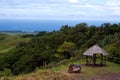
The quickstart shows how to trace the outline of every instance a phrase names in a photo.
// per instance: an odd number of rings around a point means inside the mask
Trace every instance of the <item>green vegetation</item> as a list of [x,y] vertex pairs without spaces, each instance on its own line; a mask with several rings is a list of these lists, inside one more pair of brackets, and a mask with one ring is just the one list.
[[59,55],[63,56],[67,59],[71,59],[69,58],[73,55],[72,51],[73,52],[75,48],[75,44],[70,42],[66,42],[66,41],[61,45],[60,45],[58,49]]
[[[85,23],[80,23],[73,27],[67,25],[60,27],[62,28],[58,31],[48,32],[40,32],[39,34],[35,35],[30,35],[32,34],[22,36],[14,35],[9,36],[7,35],[1,34],[0,39],[0,44],[1,42],[0,49],[0,70],[4,72],[5,69],[11,70],[11,74],[17,75],[21,73],[26,73],[34,71],[37,67],[44,68],[49,68],[60,65],[60,64],[64,63],[68,64],[65,62],[70,59],[76,60],[76,62],[79,58],[82,62],[83,57],[82,55],[84,51],[95,44],[97,44],[104,48],[105,50],[109,52],[108,61],[114,62],[120,64],[120,24],[115,24],[105,23],[98,27],[94,26],[89,26]],[[63,61],[62,63],[60,62]],[[3,43],[4,41],[4,45]]]
[[31,39],[29,38],[22,38],[21,35],[14,35],[4,34],[0,33],[0,53],[4,53],[7,52],[13,48],[15,48],[18,43],[19,45],[19,42],[25,41],[29,41]]
[[[82,78],[82,80],[87,80],[87,78],[91,76],[95,76],[107,74],[114,73],[120,73],[120,64],[113,63],[109,62],[107,62],[107,65],[103,67],[95,67],[87,66],[83,65],[85,60],[82,59],[82,62],[81,60],[75,61],[66,60],[69,61],[65,64],[60,65],[52,68],[50,69],[38,69],[33,72],[29,74],[22,74],[16,77],[17,76],[11,77],[10,77],[11,79],[16,80],[20,80],[24,79],[28,80],[30,79],[34,80],[35,79],[42,80],[46,80],[48,79],[53,80],[61,78],[59,79],[62,80],[69,80],[67,79],[74,80],[78,80],[73,78],[77,76],[83,77]],[[76,76],[73,75],[75,74],[71,74],[67,72],[68,68],[68,67],[71,63],[74,64],[82,64],[81,67],[82,65],[82,69],[80,73],[76,74]]]

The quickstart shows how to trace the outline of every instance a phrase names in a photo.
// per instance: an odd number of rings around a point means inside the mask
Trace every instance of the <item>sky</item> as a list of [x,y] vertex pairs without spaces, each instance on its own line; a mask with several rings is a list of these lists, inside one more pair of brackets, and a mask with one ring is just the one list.
[[118,0],[0,0],[0,19],[32,19],[49,20],[104,20],[102,21],[107,20],[119,21],[120,19],[120,1]]

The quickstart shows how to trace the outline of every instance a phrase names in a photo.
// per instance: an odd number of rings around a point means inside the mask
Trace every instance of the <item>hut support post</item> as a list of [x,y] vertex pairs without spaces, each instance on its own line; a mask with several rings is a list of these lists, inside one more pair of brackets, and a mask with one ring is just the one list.
[[104,56],[104,66],[106,63],[106,56]]
[[90,64],[88,62],[88,56],[86,56],[86,65]]
[[103,54],[101,54],[101,61],[100,65],[103,65]]
[[45,60],[44,63],[44,68],[46,69],[47,62]]
[[94,54],[93,57],[93,63],[95,66],[96,62],[96,54]]

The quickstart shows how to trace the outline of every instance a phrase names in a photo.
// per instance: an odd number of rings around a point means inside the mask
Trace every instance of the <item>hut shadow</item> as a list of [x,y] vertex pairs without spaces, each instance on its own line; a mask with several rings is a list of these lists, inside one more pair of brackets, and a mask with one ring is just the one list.
[[105,67],[109,65],[104,64],[82,64],[82,66],[91,67]]

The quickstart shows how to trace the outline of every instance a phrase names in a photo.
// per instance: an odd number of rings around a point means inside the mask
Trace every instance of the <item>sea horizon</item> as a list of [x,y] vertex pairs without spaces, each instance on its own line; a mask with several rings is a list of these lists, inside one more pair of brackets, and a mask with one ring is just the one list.
[[87,21],[83,20],[8,20],[2,19],[4,20],[0,19],[0,31],[15,31],[15,30],[28,32],[41,31],[47,31],[60,30],[61,27],[65,25],[71,26],[73,27],[77,24],[81,23],[85,23],[89,26],[94,25],[97,27],[101,26],[102,24],[107,23],[113,24],[116,23],[116,24],[120,22],[118,21],[102,21],[98,20],[100,21],[85,20]]

